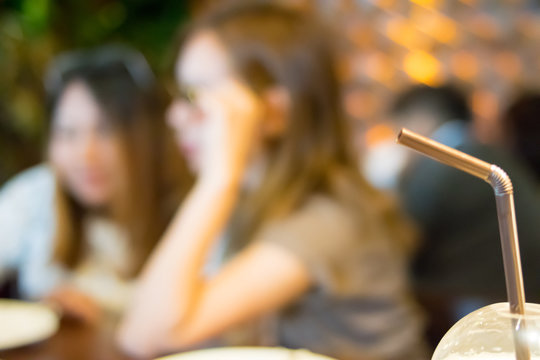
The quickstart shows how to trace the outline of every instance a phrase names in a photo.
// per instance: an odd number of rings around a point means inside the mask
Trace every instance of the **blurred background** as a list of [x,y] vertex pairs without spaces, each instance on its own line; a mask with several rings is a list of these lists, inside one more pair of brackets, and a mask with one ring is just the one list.
[[168,75],[167,67],[168,53],[173,39],[179,25],[185,22],[188,17],[188,2],[173,0],[154,1],[150,0],[133,0],[127,1],[93,0],[78,1],[68,0],[0,0],[0,181],[0,185],[20,170],[39,162],[43,155],[44,132],[47,119],[43,82],[43,75],[50,60],[61,51],[97,46],[106,43],[119,43],[128,44],[139,50],[145,55],[158,75]]
[[[321,13],[329,22],[336,25],[342,53],[339,72],[345,90],[344,105],[355,126],[355,138],[360,149],[372,146],[395,134],[386,122],[386,109],[395,94],[411,83],[439,84],[450,81],[458,84],[469,92],[479,138],[486,143],[497,142],[500,136],[498,117],[517,89],[524,87],[531,88],[540,82],[540,3],[532,0],[289,0],[290,4]],[[170,78],[171,45],[178,28],[204,7],[208,1],[148,0],[119,1],[115,0],[0,0],[0,185],[17,172],[41,161],[46,118],[42,77],[47,64],[54,55],[64,50],[94,46],[104,43],[126,43],[138,49],[146,56],[160,79]]]

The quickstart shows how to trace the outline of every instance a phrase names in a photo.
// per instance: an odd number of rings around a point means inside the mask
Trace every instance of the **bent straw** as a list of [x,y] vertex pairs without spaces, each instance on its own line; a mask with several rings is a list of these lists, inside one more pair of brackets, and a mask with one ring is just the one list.
[[[397,143],[411,148],[444,164],[451,166],[482,179],[491,185],[495,194],[504,265],[507,294],[511,313],[525,315],[525,298],[515,214],[513,194],[513,187],[509,177],[502,169],[497,166],[483,161],[457,150],[422,136],[406,129],[402,129],[397,138]],[[516,354],[517,360],[530,360],[530,353],[528,347],[515,336]]]

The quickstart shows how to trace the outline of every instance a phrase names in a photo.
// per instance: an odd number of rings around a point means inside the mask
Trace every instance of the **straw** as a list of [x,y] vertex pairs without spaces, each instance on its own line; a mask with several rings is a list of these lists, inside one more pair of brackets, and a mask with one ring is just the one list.
[[[495,194],[505,274],[507,293],[511,313],[525,315],[525,298],[522,274],[513,195],[513,187],[509,177],[504,171],[497,166],[483,161],[457,150],[422,136],[406,129],[401,129],[396,141],[438,161],[461,170],[486,181],[493,187]],[[530,352],[526,344],[522,343],[514,332],[516,355],[517,360],[530,360]]]

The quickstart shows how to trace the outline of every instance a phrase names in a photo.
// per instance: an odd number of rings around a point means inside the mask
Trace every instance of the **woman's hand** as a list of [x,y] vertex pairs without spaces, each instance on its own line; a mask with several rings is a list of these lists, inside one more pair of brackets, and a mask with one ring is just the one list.
[[202,182],[222,185],[237,184],[242,180],[247,166],[255,152],[255,146],[258,142],[259,132],[259,125],[261,118],[261,105],[256,95],[244,84],[238,80],[231,79],[222,82],[219,86],[202,91],[198,100],[198,104],[204,114],[205,128],[203,139],[201,170],[200,174]]
[[58,308],[63,316],[91,324],[96,324],[101,319],[103,314],[101,309],[92,298],[73,288],[65,286],[62,286],[52,291],[44,300],[47,303],[52,305],[53,307]]
[[184,202],[139,277],[135,294],[119,328],[118,341],[126,351],[146,356],[169,350],[171,344],[176,348],[177,330],[184,328],[196,311],[205,286],[202,270],[214,241],[222,232],[232,212],[237,200],[237,190],[243,179],[246,167],[255,150],[258,125],[261,120],[261,106],[254,93],[239,81],[230,79],[222,81],[218,85],[200,90],[195,103],[201,111],[200,127],[202,126],[198,182]]

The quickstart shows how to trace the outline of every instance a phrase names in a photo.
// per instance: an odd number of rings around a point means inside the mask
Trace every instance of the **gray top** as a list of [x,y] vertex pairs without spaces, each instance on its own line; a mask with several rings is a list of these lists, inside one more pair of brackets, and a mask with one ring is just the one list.
[[293,304],[278,314],[278,337],[281,345],[294,348],[307,348],[312,351],[345,360],[370,359],[427,359],[422,340],[423,324],[422,315],[409,296],[407,269],[407,259],[395,249],[389,239],[361,239],[357,220],[346,208],[328,197],[314,196],[299,210],[285,219],[272,223],[261,232],[261,240],[275,243],[284,247],[304,262],[313,277],[314,285],[310,291]]

